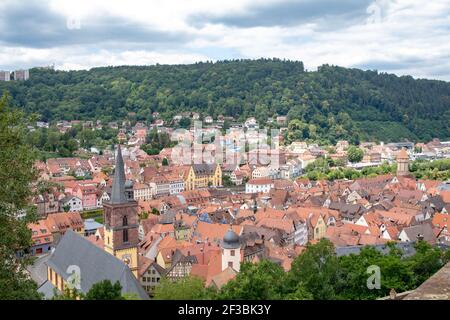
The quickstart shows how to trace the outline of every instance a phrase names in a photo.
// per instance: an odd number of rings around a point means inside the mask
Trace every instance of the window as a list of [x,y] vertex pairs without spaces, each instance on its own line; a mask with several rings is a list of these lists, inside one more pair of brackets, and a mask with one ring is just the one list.
[[229,261],[231,262],[228,262],[228,267],[234,268],[233,267],[233,262]]
[[127,216],[124,216],[123,219],[123,226],[127,226],[128,225]]
[[128,242],[128,231],[129,230],[125,229],[123,231],[123,242]]
[[230,253],[231,256],[235,256],[235,250],[231,250]]

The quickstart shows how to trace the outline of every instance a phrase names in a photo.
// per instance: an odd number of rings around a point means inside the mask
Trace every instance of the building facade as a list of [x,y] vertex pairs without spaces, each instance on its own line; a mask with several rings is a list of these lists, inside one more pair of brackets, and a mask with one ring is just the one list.
[[138,220],[138,206],[137,202],[133,200],[129,200],[125,193],[125,181],[124,165],[121,150],[119,145],[115,169],[114,178],[111,196],[111,201],[103,203],[104,211],[104,250],[109,253],[115,256],[129,266],[134,275],[138,278],[138,269],[139,265],[138,256],[138,245],[139,241],[138,232],[139,225]]
[[212,164],[195,164],[190,167],[187,176],[185,180],[185,190],[193,190],[210,187],[215,187],[222,186],[222,171],[220,165]]

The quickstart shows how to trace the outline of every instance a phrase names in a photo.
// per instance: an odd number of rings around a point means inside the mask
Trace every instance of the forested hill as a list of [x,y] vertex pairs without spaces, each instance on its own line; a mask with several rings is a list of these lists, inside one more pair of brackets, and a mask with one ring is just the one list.
[[10,92],[16,105],[30,112],[39,113],[43,121],[81,119],[99,119],[109,121],[133,116],[136,120],[151,120],[151,113],[156,110],[167,119],[182,111],[197,111],[205,115],[218,115],[233,116],[241,120],[253,115],[264,124],[270,115],[288,115],[289,120],[298,119],[297,129],[301,128],[302,138],[333,141],[343,138],[367,140],[372,138],[387,141],[406,139],[428,140],[435,136],[444,139],[450,138],[450,82],[423,80],[380,73],[325,65],[313,72],[306,72],[302,62],[262,59],[255,60],[224,61],[215,63],[200,63],[189,65],[168,65],[94,68],[88,71],[72,71],[68,72],[38,69],[30,69],[30,80],[23,82],[0,82],[0,92],[6,90]]

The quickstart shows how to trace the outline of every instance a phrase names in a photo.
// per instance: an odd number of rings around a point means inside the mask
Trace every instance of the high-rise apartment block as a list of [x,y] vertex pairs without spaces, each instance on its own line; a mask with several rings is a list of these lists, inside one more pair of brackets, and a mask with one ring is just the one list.
[[0,71],[0,81],[10,81],[10,72],[8,71]]
[[14,81],[15,80],[28,80],[29,78],[29,70],[17,70],[13,72]]

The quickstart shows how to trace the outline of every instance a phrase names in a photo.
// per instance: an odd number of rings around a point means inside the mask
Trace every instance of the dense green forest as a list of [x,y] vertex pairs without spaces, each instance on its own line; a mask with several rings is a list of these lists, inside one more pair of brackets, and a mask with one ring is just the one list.
[[123,119],[152,121],[152,112],[157,111],[167,120],[180,111],[196,111],[204,115],[217,115],[234,116],[238,121],[250,116],[254,116],[262,123],[266,123],[267,117],[278,115],[288,115],[289,121],[298,120],[291,125],[293,131],[292,138],[328,142],[332,143],[339,139],[348,139],[353,142],[372,139],[386,141],[407,139],[425,141],[435,137],[446,139],[450,138],[450,83],[442,81],[416,80],[409,76],[401,77],[369,71],[325,65],[312,72],[305,71],[303,63],[276,59],[223,61],[215,63],[208,62],[184,65],[129,66],[96,68],[86,71],[72,71],[68,72],[40,69],[30,69],[30,80],[23,82],[0,82],[0,91],[9,91],[16,105],[31,113],[37,113],[43,121],[64,120],[88,120],[99,119],[105,121]]

